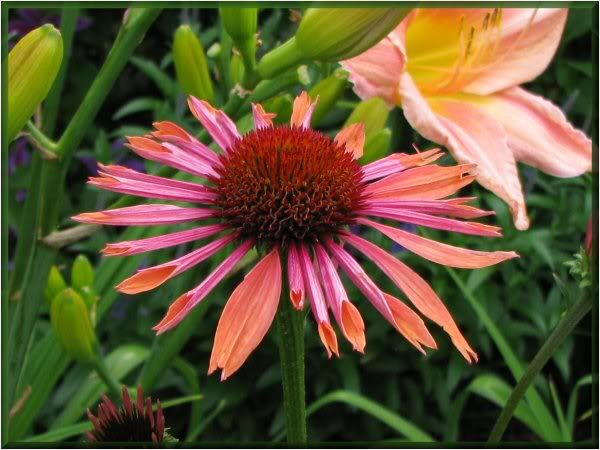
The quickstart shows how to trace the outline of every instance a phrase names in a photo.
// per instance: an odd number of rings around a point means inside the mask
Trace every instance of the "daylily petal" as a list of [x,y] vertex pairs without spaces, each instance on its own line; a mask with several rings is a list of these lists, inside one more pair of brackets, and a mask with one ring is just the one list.
[[195,228],[188,230],[175,232],[150,238],[114,243],[108,243],[102,251],[105,256],[127,256],[169,247],[190,242],[208,237],[226,229],[226,226],[219,224],[214,224]]
[[335,142],[339,145],[346,148],[346,150],[352,153],[355,159],[358,159],[362,157],[365,140],[365,128],[363,123],[357,123],[348,126],[339,132],[335,137]]
[[204,100],[200,100],[193,96],[188,96],[188,102],[189,108],[193,114],[202,124],[217,144],[226,152],[233,145],[236,140],[240,139],[240,135],[233,121],[221,110],[216,109]]
[[574,128],[567,120],[563,112],[556,106],[544,98],[530,93],[521,88],[515,87],[500,92],[487,98],[485,102],[476,105],[492,115],[504,128],[508,137],[508,144],[514,154],[516,159],[555,176],[564,177],[574,177],[592,169],[592,142],[584,133]]
[[502,126],[491,116],[470,103],[480,100],[485,100],[485,97],[466,95],[424,99],[409,77],[403,76],[400,84],[403,98],[403,109],[408,122],[426,138],[448,147],[455,158],[463,164],[472,163],[477,165],[477,181],[507,202],[512,212],[516,227],[521,230],[529,227],[525,203],[517,170],[516,162],[511,149],[509,148],[507,134]]
[[490,266],[518,256],[515,252],[505,252],[501,251],[487,252],[471,250],[452,246],[445,244],[410,233],[400,229],[391,227],[365,219],[357,219],[358,222],[376,229],[400,245],[424,258],[437,263],[452,267],[474,269]]
[[248,252],[254,244],[254,240],[247,240],[238,247],[207,277],[195,288],[182,295],[172,303],[163,319],[156,325],[153,328],[159,335],[174,327],[182,321],[196,305],[200,303],[216,286],[241,260]]
[[420,312],[444,328],[451,338],[454,344],[468,362],[477,362],[477,355],[471,348],[461,333],[444,304],[427,283],[416,273],[403,263],[379,247],[355,235],[348,234],[344,236],[344,240],[363,253],[369,258],[406,294],[409,299]]
[[265,128],[268,127],[272,127],[273,125],[272,119],[278,115],[274,113],[269,113],[265,112],[264,108],[259,104],[252,103],[252,109],[255,127],[255,129]]
[[216,253],[234,240],[237,236],[233,234],[222,237],[206,245],[176,259],[163,264],[139,270],[137,273],[123,281],[117,287],[117,291],[128,294],[135,294],[148,291],[159,286],[168,280],[198,264]]
[[353,83],[356,94],[363,99],[368,99],[374,97],[380,97],[385,100],[390,108],[399,103],[398,86],[400,75],[405,70],[405,54],[403,41],[400,37],[404,32],[408,18],[405,18],[396,30],[365,52],[353,58],[341,62],[342,67],[349,71],[349,79]]
[[114,209],[97,212],[83,213],[72,217],[73,220],[85,223],[89,223],[120,226],[143,226],[173,224],[212,217],[216,211],[203,208],[185,208],[172,205],[154,204],[148,204]]
[[296,127],[309,128],[310,126],[312,115],[318,101],[318,97],[313,103],[311,98],[305,90],[300,95],[295,98],[293,105],[293,109],[290,123],[292,127]]
[[208,373],[212,373],[218,369],[222,369],[221,379],[224,380],[241,367],[251,353],[260,343],[270,328],[276,313],[281,293],[282,272],[279,253],[276,247],[256,265],[236,288],[227,302],[219,320],[215,337]]

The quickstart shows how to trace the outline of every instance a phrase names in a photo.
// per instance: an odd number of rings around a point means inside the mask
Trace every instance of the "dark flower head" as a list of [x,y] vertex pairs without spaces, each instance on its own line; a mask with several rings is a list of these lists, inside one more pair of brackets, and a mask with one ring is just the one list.
[[144,400],[142,387],[138,386],[137,399],[135,405],[131,400],[127,388],[123,386],[123,406],[119,409],[105,394],[98,408],[96,417],[88,409],[87,414],[94,427],[92,431],[86,433],[89,442],[149,442],[158,443],[163,441],[164,435],[164,418],[160,401],[157,401],[156,417],[152,410],[152,401],[150,397]]

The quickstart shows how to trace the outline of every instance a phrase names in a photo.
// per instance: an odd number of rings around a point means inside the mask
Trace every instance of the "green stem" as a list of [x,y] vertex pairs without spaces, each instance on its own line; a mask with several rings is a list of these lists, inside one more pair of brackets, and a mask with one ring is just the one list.
[[284,407],[286,422],[287,440],[289,444],[300,445],[307,443],[305,394],[304,341],[304,314],[293,309],[285,289],[280,303],[276,321],[279,337],[279,348],[282,376],[284,399]]
[[60,160],[42,160],[39,154],[34,156],[33,171],[15,261],[15,268],[10,285],[10,297],[17,301],[15,307],[9,309],[10,321],[10,350],[7,358],[9,362],[8,396],[2,399],[10,405],[19,394],[20,389],[18,385],[23,369],[26,352],[33,335],[33,330],[43,298],[43,291],[56,251],[44,245],[39,239],[53,230],[57,226],[60,209],[60,202],[64,188],[64,180],[72,154],[81,142],[108,93],[146,31],[160,13],[160,9],[145,9],[136,11],[135,17],[122,27],[106,60],[77,112],[71,121],[57,145],[57,154]]
[[57,144],[48,138],[40,129],[35,126],[33,122],[29,121],[26,126],[29,133],[33,138],[41,145],[46,152],[51,153],[56,153]]
[[530,385],[548,361],[569,335],[580,321],[592,308],[592,297],[585,292],[583,297],[567,311],[557,326],[526,369],[523,375],[515,387],[496,422],[489,436],[488,442],[493,443],[499,442],[516,408]]
[[44,102],[43,107],[42,128],[47,135],[52,136],[56,125],[60,101],[62,97],[62,93],[70,59],[72,44],[79,12],[79,8],[70,6],[62,8],[60,31],[63,39],[63,61],[58,75],[49,93]]
[[107,367],[103,358],[99,352],[94,359],[91,364],[94,369],[98,375],[102,380],[108,389],[110,394],[114,401],[119,402],[121,397],[121,385],[115,379],[111,374]]

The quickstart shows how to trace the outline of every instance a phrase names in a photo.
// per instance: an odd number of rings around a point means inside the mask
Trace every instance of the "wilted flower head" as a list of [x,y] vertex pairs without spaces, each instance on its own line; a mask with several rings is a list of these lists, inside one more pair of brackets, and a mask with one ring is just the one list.
[[144,137],[129,137],[129,146],[142,157],[174,167],[207,181],[203,184],[148,175],[118,166],[101,166],[99,177],[91,178],[90,183],[108,190],[145,197],[190,202],[200,206],[192,208],[162,204],[151,204],[80,214],[74,220],[89,223],[129,226],[145,226],[204,221],[203,225],[188,230],[140,240],[107,244],[104,255],[132,255],[211,237],[211,242],[173,261],[143,269],[117,286],[122,293],[135,294],[153,289],[207,259],[233,242],[236,248],[201,284],[177,298],[155,328],[160,334],[173,328],[195,308],[255,245],[263,256],[230,296],[219,321],[208,373],[221,368],[223,380],[237,370],[267,334],[277,310],[282,289],[282,272],[286,269],[291,302],[300,311],[308,300],[318,327],[319,335],[329,356],[339,353],[337,338],[329,316],[331,311],[341,331],[356,351],[363,352],[366,344],[364,323],[356,306],[350,301],[339,274],[340,268],[390,324],[420,350],[437,347],[421,318],[406,303],[378,288],[347,248],[351,246],[376,264],[402,290],[418,311],[445,329],[458,349],[469,362],[478,359],[440,299],[421,277],[389,253],[352,232],[350,226],[358,224],[375,229],[407,249],[437,263],[464,268],[481,268],[518,256],[513,252],[480,252],[449,246],[376,221],[371,218],[385,219],[474,235],[500,236],[500,228],[463,220],[492,214],[466,204],[473,198],[444,199],[473,181],[474,164],[446,167],[431,164],[442,155],[438,148],[415,154],[397,153],[361,167],[359,163],[365,138],[363,124],[353,124],[339,132],[334,139],[309,127],[315,104],[305,92],[295,99],[290,125],[273,126],[274,114],[265,112],[261,105],[253,104],[254,130],[242,136],[226,113],[190,96],[189,108],[224,152],[218,154],[172,122],[154,123],[156,130]]
[[138,386],[136,403],[133,403],[126,387],[122,389],[123,405],[120,409],[104,394],[95,417],[88,408],[87,414],[94,427],[92,431],[86,433],[90,442],[149,442],[158,443],[163,441],[165,435],[164,418],[160,401],[157,401],[157,410],[155,415],[152,408],[152,401],[150,397],[144,400],[142,387]]

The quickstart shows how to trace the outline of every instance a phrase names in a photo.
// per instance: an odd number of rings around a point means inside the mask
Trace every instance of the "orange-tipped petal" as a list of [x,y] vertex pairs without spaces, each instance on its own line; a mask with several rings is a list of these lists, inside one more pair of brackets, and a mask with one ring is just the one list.
[[153,331],[157,331],[157,335],[159,335],[171,328],[169,326],[172,321],[178,318],[180,312],[184,310],[193,297],[193,293],[194,292],[190,291],[183,294],[174,301],[169,307],[167,313],[161,321],[153,327]]
[[298,310],[302,310],[304,306],[304,304],[305,294],[303,290],[291,290],[290,293],[290,299],[294,308]]
[[325,322],[321,322],[318,326],[318,332],[321,340],[327,351],[329,359],[334,354],[339,357],[339,354],[337,338],[335,332],[330,324]]
[[273,125],[272,119],[273,119],[278,115],[275,113],[267,113],[262,106],[263,105],[252,103],[252,108],[254,121],[255,125],[255,129],[265,128],[268,127],[272,127]]
[[293,109],[290,124],[294,127],[301,127],[306,128],[310,127],[311,118],[318,99],[313,103],[311,98],[307,92],[303,91],[300,95],[295,98],[293,105]]
[[352,343],[354,349],[361,353],[364,353],[364,349],[366,345],[365,330],[364,322],[357,308],[353,304],[348,301],[343,301],[342,303],[341,324],[344,334],[348,340]]
[[151,134],[156,137],[174,136],[183,139],[187,141],[191,141],[190,135],[182,128],[176,124],[172,122],[167,121],[155,122],[154,121],[153,126],[158,130]]
[[351,152],[354,156],[355,160],[361,158],[363,154],[365,139],[365,126],[361,123],[355,123],[345,128],[338,133],[335,138],[335,142],[341,146],[345,147],[347,151]]
[[237,371],[263,339],[272,324],[278,305],[281,292],[282,275],[279,252],[276,247],[255,266],[233,292],[224,309],[218,324],[208,371],[209,375],[218,369],[222,369],[221,379],[224,380]]
[[127,137],[128,142],[132,148],[141,150],[146,151],[155,152],[170,153],[170,151],[159,143],[151,139],[144,137],[132,136],[134,137]]
[[373,227],[400,245],[424,258],[437,263],[452,267],[471,269],[487,267],[520,256],[513,251],[507,252],[502,251],[488,252],[478,251],[466,249],[445,244],[410,233],[400,229],[384,225],[365,219],[359,219],[360,223]]
[[410,308],[398,299],[388,294],[384,293],[385,299],[392,313],[396,323],[396,327],[400,333],[420,351],[425,354],[422,345],[430,348],[437,349],[437,346],[433,338],[427,329],[422,319]]
[[142,270],[120,283],[116,288],[121,292],[127,294],[135,294],[148,291],[159,286],[169,279],[177,269],[177,266],[173,265],[174,266],[159,266]]

